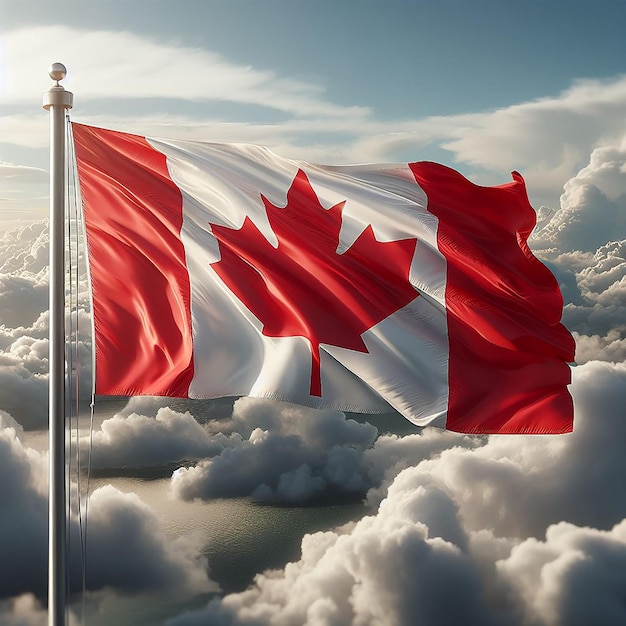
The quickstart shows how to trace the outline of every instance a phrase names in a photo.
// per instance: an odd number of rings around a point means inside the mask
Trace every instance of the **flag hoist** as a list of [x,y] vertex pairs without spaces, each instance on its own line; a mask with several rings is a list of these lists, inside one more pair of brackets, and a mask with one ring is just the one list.
[[49,555],[48,618],[49,626],[64,626],[66,616],[66,509],[65,454],[65,268],[64,264],[65,248],[64,224],[66,191],[65,186],[65,157],[66,111],[73,107],[73,94],[58,83],[66,76],[66,67],[60,63],[53,63],[49,69],[49,75],[56,82],[43,96],[43,108],[50,111],[50,208],[49,297],[49,488]]

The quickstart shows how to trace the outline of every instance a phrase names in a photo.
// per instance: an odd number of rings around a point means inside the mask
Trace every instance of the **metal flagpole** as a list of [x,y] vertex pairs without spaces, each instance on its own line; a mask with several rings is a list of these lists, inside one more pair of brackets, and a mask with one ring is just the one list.
[[60,62],[50,65],[49,74],[56,84],[43,94],[43,108],[50,111],[50,211],[49,234],[50,239],[49,268],[49,496],[49,551],[48,620],[49,626],[64,626],[66,613],[66,518],[65,447],[65,266],[64,262],[65,248],[64,220],[65,198],[65,111],[73,106],[73,95],[58,83],[66,76],[66,69]]

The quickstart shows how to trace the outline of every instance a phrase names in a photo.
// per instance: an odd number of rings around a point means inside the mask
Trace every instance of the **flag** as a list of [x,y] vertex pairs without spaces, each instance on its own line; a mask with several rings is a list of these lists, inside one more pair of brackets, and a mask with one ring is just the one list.
[[536,222],[521,175],[514,173],[512,182],[496,187],[478,187],[450,168],[430,162],[329,166],[282,158],[259,146],[154,139],[73,123],[73,136],[87,238],[95,333],[95,391],[103,395],[146,395],[201,398],[244,396],[267,398],[320,408],[369,413],[397,411],[417,425],[434,425],[466,433],[561,433],[573,429],[572,401],[567,389],[574,352],[573,338],[560,321],[564,303],[555,277],[531,252],[526,242]]

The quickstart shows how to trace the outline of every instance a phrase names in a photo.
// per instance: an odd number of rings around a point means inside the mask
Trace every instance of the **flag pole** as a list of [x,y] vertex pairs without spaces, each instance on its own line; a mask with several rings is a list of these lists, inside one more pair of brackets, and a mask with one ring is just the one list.
[[64,227],[65,207],[65,113],[73,105],[73,95],[58,83],[66,76],[66,68],[60,63],[53,63],[49,69],[49,75],[56,83],[43,96],[43,108],[50,111],[50,156],[49,285],[49,552],[48,583],[48,626],[64,626],[66,614],[66,520],[65,447],[65,241]]

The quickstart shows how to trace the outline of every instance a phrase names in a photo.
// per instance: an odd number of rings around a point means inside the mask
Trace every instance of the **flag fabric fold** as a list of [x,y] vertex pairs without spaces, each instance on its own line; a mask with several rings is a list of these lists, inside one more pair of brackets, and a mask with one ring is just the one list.
[[430,162],[329,166],[282,158],[259,146],[154,139],[73,123],[73,136],[87,237],[95,332],[95,390],[101,395],[150,395],[201,398],[249,395],[322,408],[368,413],[398,411],[417,425],[434,425],[467,433],[560,433],[572,430],[574,408],[567,389],[574,352],[573,338],[560,322],[563,304],[556,278],[532,254],[526,242],[536,222],[520,174],[500,187],[478,187],[450,168]]

